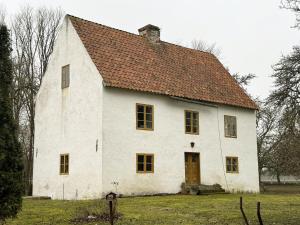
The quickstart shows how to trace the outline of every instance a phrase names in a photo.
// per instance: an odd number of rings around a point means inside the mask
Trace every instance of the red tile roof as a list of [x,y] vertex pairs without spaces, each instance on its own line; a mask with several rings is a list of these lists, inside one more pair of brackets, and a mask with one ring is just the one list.
[[89,54],[103,78],[104,82],[107,86],[166,95],[201,101],[244,107],[244,108],[257,109],[256,105],[242,89],[214,55],[204,52],[183,47],[162,41],[158,43],[152,43],[142,36],[119,30],[72,16],[68,16]]

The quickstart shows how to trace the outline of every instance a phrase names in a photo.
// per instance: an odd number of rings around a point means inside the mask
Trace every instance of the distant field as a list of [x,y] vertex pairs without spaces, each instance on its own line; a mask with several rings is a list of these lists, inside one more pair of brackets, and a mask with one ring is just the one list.
[[289,193],[300,194],[300,185],[298,184],[265,184],[264,187],[264,192],[267,193]]
[[[239,210],[239,195],[235,194],[225,194],[221,195],[202,195],[198,196],[186,195],[178,195],[147,197],[135,197],[118,199],[118,211],[124,216],[115,224],[124,225],[157,225],[168,224],[172,225],[177,224],[195,225],[203,224],[208,225],[212,224],[229,225],[243,224],[241,214]],[[252,224],[257,224],[256,213],[256,202],[260,200],[261,206],[262,217],[265,224],[280,225],[300,225],[300,194],[244,194],[244,199],[245,211]],[[91,201],[66,201],[44,200],[33,200],[25,199],[23,206],[23,210],[16,219],[8,221],[8,225],[66,225],[73,224],[69,221],[73,218],[78,207],[83,207],[91,203]],[[108,223],[98,222],[88,223],[96,225],[103,225]]]

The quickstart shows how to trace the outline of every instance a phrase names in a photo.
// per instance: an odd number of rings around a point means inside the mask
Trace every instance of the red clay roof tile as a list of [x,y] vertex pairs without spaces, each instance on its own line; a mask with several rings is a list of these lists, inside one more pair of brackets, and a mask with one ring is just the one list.
[[106,86],[149,92],[201,101],[217,103],[253,109],[257,109],[257,106],[237,83],[215,56],[209,53],[191,49],[162,41],[158,43],[152,43],[145,38],[141,36],[109,27],[69,15],[68,16],[94,63],[102,76]]

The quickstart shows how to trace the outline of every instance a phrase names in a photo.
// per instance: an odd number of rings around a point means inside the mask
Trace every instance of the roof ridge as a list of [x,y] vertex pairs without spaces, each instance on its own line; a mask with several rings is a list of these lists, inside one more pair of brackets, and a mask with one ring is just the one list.
[[96,22],[90,20],[84,19],[83,18],[68,14],[66,14],[67,15],[65,16],[72,17],[88,22],[93,23],[97,25],[98,25],[111,29],[119,31],[132,35],[136,36],[141,37],[140,35],[127,31],[116,28],[109,26]]
[[[127,31],[116,28],[109,26],[96,22],[79,17],[70,14],[66,14],[66,16],[71,17],[72,17],[88,22],[93,23],[97,25],[98,25],[111,29],[119,31],[142,38],[139,34],[137,34]],[[161,42],[168,44],[173,45],[186,49],[198,52],[201,52],[216,57],[213,53],[207,52],[202,50],[194,49],[190,47],[184,46],[177,44],[161,40]]]

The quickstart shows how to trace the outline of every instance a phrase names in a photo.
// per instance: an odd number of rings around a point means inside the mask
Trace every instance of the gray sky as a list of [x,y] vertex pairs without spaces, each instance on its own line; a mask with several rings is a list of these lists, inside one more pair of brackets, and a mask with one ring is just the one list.
[[221,60],[224,65],[229,68],[231,73],[237,72],[244,74],[252,73],[258,76],[248,88],[249,93],[254,96],[266,97],[272,88],[272,80],[269,76],[273,73],[271,66],[278,62],[281,55],[291,52],[293,45],[299,44],[300,36],[300,31],[291,28],[295,21],[293,13],[279,8],[280,0],[253,0],[249,1],[233,0],[132,0],[12,0],[0,0],[0,4],[5,5],[8,14],[13,14],[25,3],[35,6],[50,6],[55,7],[59,6],[67,13],[113,27],[131,32],[137,33],[137,29],[149,23],[159,26],[161,30],[161,39],[168,42],[189,46],[192,40],[199,39],[209,43],[216,43],[221,50]]

